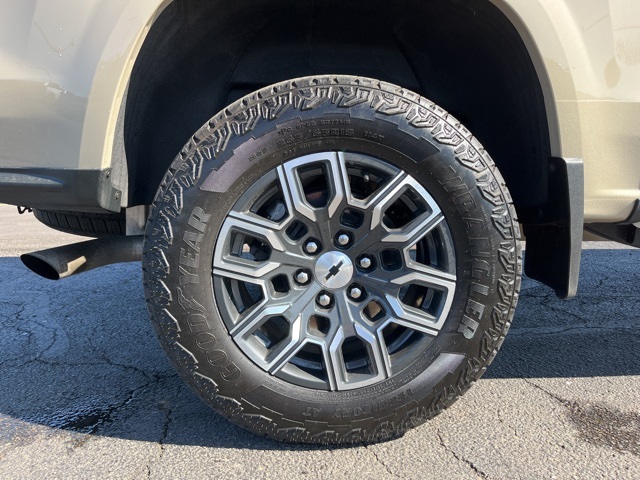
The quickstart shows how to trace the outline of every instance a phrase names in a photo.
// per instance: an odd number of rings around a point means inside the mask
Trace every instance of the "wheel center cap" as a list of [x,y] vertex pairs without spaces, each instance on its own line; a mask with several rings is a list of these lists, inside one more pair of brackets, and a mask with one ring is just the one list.
[[333,290],[343,288],[350,283],[353,277],[354,269],[353,264],[349,257],[343,253],[335,251],[324,253],[318,260],[315,267],[315,272],[316,280],[325,288]]

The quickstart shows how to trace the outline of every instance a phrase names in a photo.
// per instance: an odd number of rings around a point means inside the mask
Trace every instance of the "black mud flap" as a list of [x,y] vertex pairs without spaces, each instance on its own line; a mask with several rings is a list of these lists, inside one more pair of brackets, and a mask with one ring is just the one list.
[[584,223],[584,168],[582,159],[551,158],[549,165],[549,202],[540,212],[540,222],[533,225],[527,224],[524,228],[526,238],[525,271],[526,275],[545,284],[554,289],[559,298],[573,298],[577,291],[581,254]]

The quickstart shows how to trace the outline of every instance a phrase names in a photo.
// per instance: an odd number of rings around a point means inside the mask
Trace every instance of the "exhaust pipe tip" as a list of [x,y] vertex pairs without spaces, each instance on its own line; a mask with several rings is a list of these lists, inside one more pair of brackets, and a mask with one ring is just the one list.
[[138,261],[142,259],[143,236],[134,236],[130,237],[123,237],[92,240],[75,244],[24,254],[19,257],[24,265],[33,272],[40,276],[50,280],[58,280],[99,267],[111,264]]
[[59,272],[49,263],[45,260],[40,258],[33,254],[24,254],[20,256],[20,258],[24,265],[33,272],[47,279],[52,280],[59,280],[61,277]]

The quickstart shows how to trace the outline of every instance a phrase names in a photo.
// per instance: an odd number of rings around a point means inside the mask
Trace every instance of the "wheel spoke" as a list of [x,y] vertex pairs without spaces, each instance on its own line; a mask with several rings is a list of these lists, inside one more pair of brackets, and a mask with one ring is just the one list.
[[[284,274],[289,274],[294,267],[286,269],[286,263],[282,261],[286,258],[289,262],[296,259],[286,252],[286,243],[275,223],[256,216],[252,217],[242,216],[235,212],[225,223],[219,235],[220,240],[217,245],[214,253],[213,268],[214,275],[220,275],[240,281],[255,283],[257,279],[261,279],[267,276],[275,274],[279,269]],[[251,239],[256,238],[265,243],[270,249],[269,258],[265,260],[259,260],[248,258],[245,250],[249,245],[233,245],[235,234],[244,235]]]
[[299,312],[306,310],[309,305],[313,306],[315,296],[321,291],[318,285],[313,285],[308,288],[300,292],[296,292],[281,299],[274,299],[267,293],[265,299],[242,316],[234,327],[229,333],[234,337],[244,338],[254,333],[255,329],[259,326],[264,319],[275,316],[282,316],[292,323],[298,320]]
[[427,235],[444,220],[444,216],[439,210],[435,212],[427,212],[422,214],[398,232],[390,233],[382,238],[382,242],[389,243],[395,243],[408,244],[408,248],[410,248]]
[[[328,353],[325,357],[326,361],[331,363],[331,378],[335,378],[336,383],[339,390],[358,388],[378,382],[390,376],[391,369],[383,350],[385,350],[376,333],[365,326],[360,317],[360,307],[349,302],[343,295],[336,299],[336,307],[341,320],[340,327],[330,341]],[[368,374],[359,373],[356,380],[350,377],[355,375],[348,373],[345,359],[342,350],[345,340],[354,337],[358,338],[366,346],[370,367],[373,371]]]
[[439,324],[437,317],[414,308],[410,309],[406,307],[395,297],[387,295],[386,299],[393,312],[394,316],[389,319],[382,327],[383,328],[389,323],[393,322],[404,326],[433,336],[437,335],[442,325]]
[[289,336],[276,348],[274,352],[270,353],[267,359],[267,371],[272,374],[276,373],[284,367],[297,353],[304,345],[307,340],[302,331],[303,323],[302,316],[298,316],[292,323],[291,326]]
[[285,199],[288,208],[293,209],[298,213],[313,222],[317,221],[315,210],[310,206],[306,200],[298,174],[294,166],[288,164],[286,168],[281,166],[277,170],[279,179]]
[[328,178],[332,191],[332,196],[331,200],[327,206],[327,209],[329,218],[333,218],[338,208],[346,202],[347,197],[351,197],[351,189],[345,169],[343,153],[336,153],[330,160],[327,165],[328,167]]
[[250,309],[230,331],[232,337],[246,340],[248,336],[252,335],[255,331],[263,322],[269,318],[286,314],[290,307],[287,303],[267,305],[267,299]]
[[310,205],[306,198],[299,172],[300,168],[306,167],[315,163],[322,165],[326,171],[327,182],[331,190],[330,199],[326,207],[329,218],[333,217],[339,206],[344,202],[346,194],[349,190],[348,183],[344,183],[341,167],[340,154],[333,152],[309,155],[288,163],[278,169],[278,175],[283,188],[287,193],[287,203],[293,207],[297,212],[313,222],[318,222],[317,209]]
[[336,356],[336,352],[331,349],[331,344],[324,342],[321,345],[327,383],[329,391],[336,391],[340,389],[338,385],[343,383],[338,380],[339,373],[336,370],[336,366],[339,365],[338,360]]
[[[241,233],[255,237],[259,237],[265,240],[273,250],[285,252],[285,244],[282,239],[280,231],[276,228],[274,228],[277,224],[265,220],[263,224],[254,220],[259,217],[238,216],[230,216],[224,225],[219,235],[220,238],[230,241],[229,235],[233,232]],[[219,247],[227,247],[224,243],[218,242]]]
[[343,358],[341,348],[345,338],[343,327],[341,325],[330,340],[327,346],[328,355],[325,354],[325,358],[329,366],[328,370],[329,377],[335,383],[336,389],[340,390],[344,389],[346,372]]
[[[356,335],[350,336],[346,336],[344,328],[340,327],[333,338],[328,348],[328,355],[325,353],[325,360],[330,366],[328,369],[332,380],[338,390],[346,390],[360,388],[377,383],[387,378],[391,375],[391,368],[383,351],[383,347],[376,335],[359,325],[355,325],[355,331]],[[343,354],[342,348],[346,340],[355,336],[367,347],[369,364],[372,371],[369,373],[359,373],[355,374],[348,371],[346,360]]]
[[452,274],[424,265],[412,262],[408,268],[408,272],[391,279],[391,282],[396,285],[404,285],[411,282],[415,282],[444,292],[448,294],[453,294],[456,286],[456,276]]
[[382,222],[385,211],[403,194],[407,187],[409,178],[404,173],[400,173],[390,182],[366,204],[364,205],[371,213],[370,230],[375,230],[382,226]]
[[[269,236],[274,236],[281,239],[282,235],[281,231],[282,231],[292,217],[291,213],[288,213],[288,215],[279,221],[273,221],[249,211],[241,211],[233,210],[229,213],[229,217],[235,219],[237,222],[237,228],[246,230],[251,229],[254,231],[258,229],[262,232],[269,232]],[[291,210],[287,202],[287,211],[291,212]]]
[[391,283],[397,286],[418,285],[434,289],[443,293],[444,299],[441,305],[441,310],[435,315],[416,307],[411,307],[404,304],[397,295],[385,294],[385,298],[396,318],[395,322],[431,335],[437,335],[448,315],[451,305],[455,288],[455,278],[443,272],[425,268],[430,272],[414,271],[392,279]]
[[216,258],[214,262],[213,271],[214,275],[226,277],[243,282],[254,283],[262,283],[257,281],[266,276],[275,272],[282,266],[275,262],[268,262],[263,264],[259,267],[250,264],[250,261],[236,258],[231,256],[223,258]]
[[370,353],[373,358],[370,359],[375,363],[376,380],[387,378],[391,376],[391,368],[387,356],[382,352],[387,350],[386,349],[383,342],[381,342],[378,336],[363,326],[358,324],[356,327],[358,337],[366,343],[369,347]]
[[359,308],[347,300],[346,295],[342,294],[335,296],[335,306],[345,337],[356,336],[356,331],[355,326],[359,320]]
[[[344,153],[338,153],[338,157],[341,179],[345,194],[345,200],[348,205],[364,210],[368,210],[382,203],[386,204],[389,197],[406,176],[404,173],[397,171],[394,177],[387,181],[385,185],[380,188],[367,198],[363,199],[356,198],[353,194],[350,183],[348,169],[346,162],[346,157]],[[367,168],[368,164],[364,162],[361,166],[362,169]]]

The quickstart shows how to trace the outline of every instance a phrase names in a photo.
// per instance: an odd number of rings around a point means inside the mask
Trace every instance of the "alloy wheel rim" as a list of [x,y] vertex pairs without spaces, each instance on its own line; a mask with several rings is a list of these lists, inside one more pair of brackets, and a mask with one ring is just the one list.
[[291,160],[265,174],[242,195],[224,220],[214,251],[213,268],[214,294],[220,315],[230,335],[243,353],[265,371],[295,385],[321,390],[339,391],[365,387],[387,380],[406,369],[421,357],[442,328],[451,307],[456,286],[454,246],[447,222],[436,201],[415,178],[384,160],[352,152],[321,152]]

